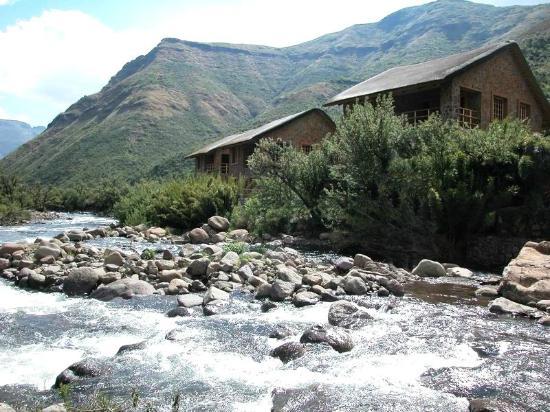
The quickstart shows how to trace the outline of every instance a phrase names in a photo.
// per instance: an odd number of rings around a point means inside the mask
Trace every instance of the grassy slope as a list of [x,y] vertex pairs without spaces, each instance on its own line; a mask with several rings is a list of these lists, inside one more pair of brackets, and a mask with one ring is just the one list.
[[100,93],[82,99],[53,121],[46,132],[3,161],[3,166],[30,180],[52,183],[72,182],[103,177],[134,179],[146,175],[154,168],[154,173],[169,173],[183,155],[213,139],[323,102],[333,94],[391,66],[417,62],[477,47],[488,42],[512,38],[519,39],[545,88],[549,91],[548,68],[550,56],[546,34],[550,23],[550,6],[499,8],[456,0],[442,0],[435,3],[401,10],[374,24],[359,25],[292,47],[281,49],[259,46],[196,43],[167,39],[149,53],[127,64]]

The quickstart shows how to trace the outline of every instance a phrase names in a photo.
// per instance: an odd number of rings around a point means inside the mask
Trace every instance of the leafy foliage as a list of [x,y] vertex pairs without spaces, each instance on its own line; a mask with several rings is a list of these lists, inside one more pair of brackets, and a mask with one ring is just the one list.
[[201,175],[196,177],[190,176],[179,179],[175,179],[164,182],[145,182],[135,186],[114,205],[114,215],[122,224],[134,225],[145,223],[153,225],[166,226],[183,229],[197,226],[206,221],[212,215],[228,215],[237,203],[243,187],[243,182],[235,179],[226,179],[216,176]]
[[[247,217],[252,226],[264,230],[276,231],[281,229],[280,220],[267,220],[262,216],[281,215],[281,203],[287,204],[285,219],[291,219],[290,205],[317,225],[348,229],[357,234],[386,234],[407,231],[418,236],[432,236],[436,233],[444,235],[451,244],[463,244],[472,234],[481,233],[529,234],[550,211],[550,183],[547,178],[550,172],[550,139],[531,132],[524,123],[509,120],[492,123],[487,130],[462,128],[454,122],[446,122],[435,116],[415,127],[411,126],[402,118],[395,115],[391,99],[385,96],[374,104],[358,105],[338,123],[335,133],[307,156],[292,147],[280,147],[274,142],[264,142],[252,157],[250,163],[253,172],[261,177],[256,192],[235,214]],[[261,201],[273,198],[279,193],[279,203],[266,203]]]

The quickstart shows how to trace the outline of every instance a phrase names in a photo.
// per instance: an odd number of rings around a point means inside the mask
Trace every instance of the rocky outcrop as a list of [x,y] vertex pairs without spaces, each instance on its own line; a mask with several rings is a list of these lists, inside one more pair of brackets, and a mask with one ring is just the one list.
[[546,241],[541,243],[527,242],[516,258],[512,260],[504,270],[502,281],[499,287],[498,291],[500,295],[513,301],[526,305],[535,306],[538,302],[550,299],[550,242]]

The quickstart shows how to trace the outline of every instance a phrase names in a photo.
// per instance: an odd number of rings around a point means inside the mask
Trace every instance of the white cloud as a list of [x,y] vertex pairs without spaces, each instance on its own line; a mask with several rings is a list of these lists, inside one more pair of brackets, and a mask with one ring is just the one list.
[[79,11],[67,11],[51,10],[28,20],[20,21],[0,32],[0,95],[28,101],[31,118],[33,105],[51,105],[51,118],[47,119],[35,119],[39,123],[45,123],[58,113],[83,95],[97,92],[126,62],[151,48],[157,40],[142,34],[129,31],[119,32],[114,31],[92,17]]

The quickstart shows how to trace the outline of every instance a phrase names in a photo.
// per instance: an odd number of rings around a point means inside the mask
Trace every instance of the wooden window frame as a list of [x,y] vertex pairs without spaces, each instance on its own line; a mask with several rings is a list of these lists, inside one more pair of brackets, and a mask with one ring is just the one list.
[[311,153],[312,149],[312,145],[310,144],[301,144],[301,149],[303,153],[307,154]]
[[[531,105],[522,101],[518,101],[517,116],[518,119],[522,121],[526,121],[530,120],[531,116]],[[524,117],[522,110],[524,107],[526,110],[526,114]]]
[[[504,120],[508,115],[508,99],[502,96],[497,95],[493,95],[492,108],[492,115],[493,113],[492,119],[495,120]],[[496,105],[499,100],[503,102],[502,108],[502,112],[501,117],[497,115]]]

